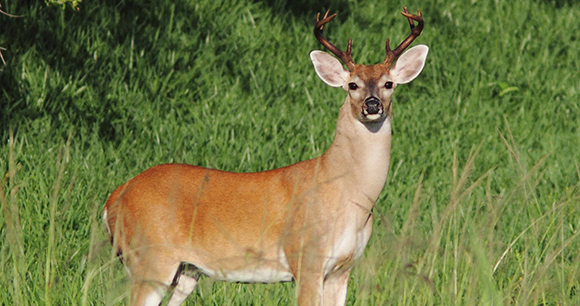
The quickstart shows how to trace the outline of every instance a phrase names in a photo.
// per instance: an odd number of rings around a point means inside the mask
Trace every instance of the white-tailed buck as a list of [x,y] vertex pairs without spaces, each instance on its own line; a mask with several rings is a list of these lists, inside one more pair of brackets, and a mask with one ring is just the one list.
[[385,184],[390,162],[392,106],[391,97],[396,86],[410,82],[418,76],[423,69],[428,52],[428,46],[418,45],[402,53],[421,32],[424,25],[420,10],[416,16],[405,9],[403,13],[411,27],[411,34],[393,51],[386,41],[386,56],[383,63],[369,66],[354,63],[351,54],[352,38],[345,53],[322,36],[323,27],[337,15],[316,17],[315,37],[345,64],[348,70],[334,57],[322,51],[311,51],[310,57],[318,76],[329,86],[342,88],[348,93],[340,110],[334,142],[322,156],[281,168],[257,173],[233,173],[182,164],[165,164],[150,168],[116,189],[107,200],[102,215],[113,245],[129,271],[132,279],[131,305],[157,305],[169,294],[169,305],[180,305],[192,291],[201,274],[215,279],[236,282],[297,282],[297,305],[344,305],[350,271],[354,260],[361,256],[372,232],[373,207]]

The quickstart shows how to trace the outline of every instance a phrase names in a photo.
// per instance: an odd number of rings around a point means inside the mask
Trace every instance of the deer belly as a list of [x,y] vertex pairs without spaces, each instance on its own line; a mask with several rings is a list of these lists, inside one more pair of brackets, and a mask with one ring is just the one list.
[[194,264],[202,273],[214,279],[218,280],[234,282],[255,283],[264,283],[285,282],[293,280],[293,276],[290,271],[286,257],[281,250],[276,258],[257,258],[233,259],[221,264],[213,264],[209,265],[199,264]]
[[266,283],[287,282],[292,281],[293,277],[289,271],[284,271],[272,269],[258,267],[245,270],[221,271],[210,271],[202,270],[203,273],[214,279],[219,280],[232,282],[255,283]]

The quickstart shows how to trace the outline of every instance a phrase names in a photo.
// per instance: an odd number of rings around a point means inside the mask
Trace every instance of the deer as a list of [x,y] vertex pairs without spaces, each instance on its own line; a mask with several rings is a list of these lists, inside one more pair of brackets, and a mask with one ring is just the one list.
[[129,272],[131,290],[130,305],[158,305],[164,301],[171,305],[180,305],[194,289],[200,277],[204,275],[216,280],[245,283],[295,282],[297,304],[301,306],[345,305],[349,277],[354,261],[362,256],[372,232],[373,208],[385,185],[390,165],[392,106],[391,97],[397,85],[409,83],[419,75],[424,67],[429,48],[419,44],[403,52],[421,33],[424,23],[420,9],[415,16],[404,7],[402,14],[410,24],[411,34],[392,51],[386,39],[386,56],[382,63],[371,65],[356,64],[352,58],[352,38],[348,42],[346,53],[323,37],[323,27],[337,15],[317,15],[314,30],[316,39],[337,57],[319,50],[311,51],[310,58],[318,77],[329,86],[342,88],[348,93],[339,111],[334,140],[326,152],[319,157],[276,169],[251,173],[236,173],[177,163],[157,165],[144,171],[114,190],[107,200],[102,213],[102,217],[114,250]]

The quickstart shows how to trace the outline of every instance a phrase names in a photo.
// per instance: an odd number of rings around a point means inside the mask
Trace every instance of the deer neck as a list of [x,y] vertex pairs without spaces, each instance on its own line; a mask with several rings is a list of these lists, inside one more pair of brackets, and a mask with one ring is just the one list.
[[350,200],[370,210],[381,193],[386,181],[390,162],[391,132],[391,116],[387,116],[384,121],[376,123],[363,123],[353,117],[348,98],[340,109],[334,141],[328,150],[322,157],[328,179],[335,179],[340,181],[344,192],[349,196]]

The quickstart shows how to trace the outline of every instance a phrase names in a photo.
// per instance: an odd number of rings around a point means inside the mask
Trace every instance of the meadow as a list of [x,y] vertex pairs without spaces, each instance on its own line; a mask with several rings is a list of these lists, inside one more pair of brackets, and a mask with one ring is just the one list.
[[[374,231],[366,250],[352,272],[346,305],[580,305],[580,8],[574,0],[520,0],[294,1],[270,0],[82,1],[76,9],[47,6],[42,1],[0,0],[1,10],[19,17],[0,14],[0,174],[0,305],[123,305],[128,298],[126,273],[113,254],[99,215],[107,197],[116,187],[154,164],[177,162],[241,172],[268,170],[319,156],[332,143],[338,110],[344,99],[345,91],[328,87],[316,77],[308,56],[310,50],[323,50],[312,34],[316,12],[330,10],[339,14],[325,30],[325,36],[342,49],[352,36],[354,62],[372,64],[383,61],[385,39],[396,45],[409,34],[408,23],[400,14],[403,5],[424,15],[425,29],[416,42],[431,47],[424,71],[414,82],[398,87],[394,96],[392,158],[388,181],[374,211]],[[293,284],[235,284],[202,279],[186,305],[294,305]]]

